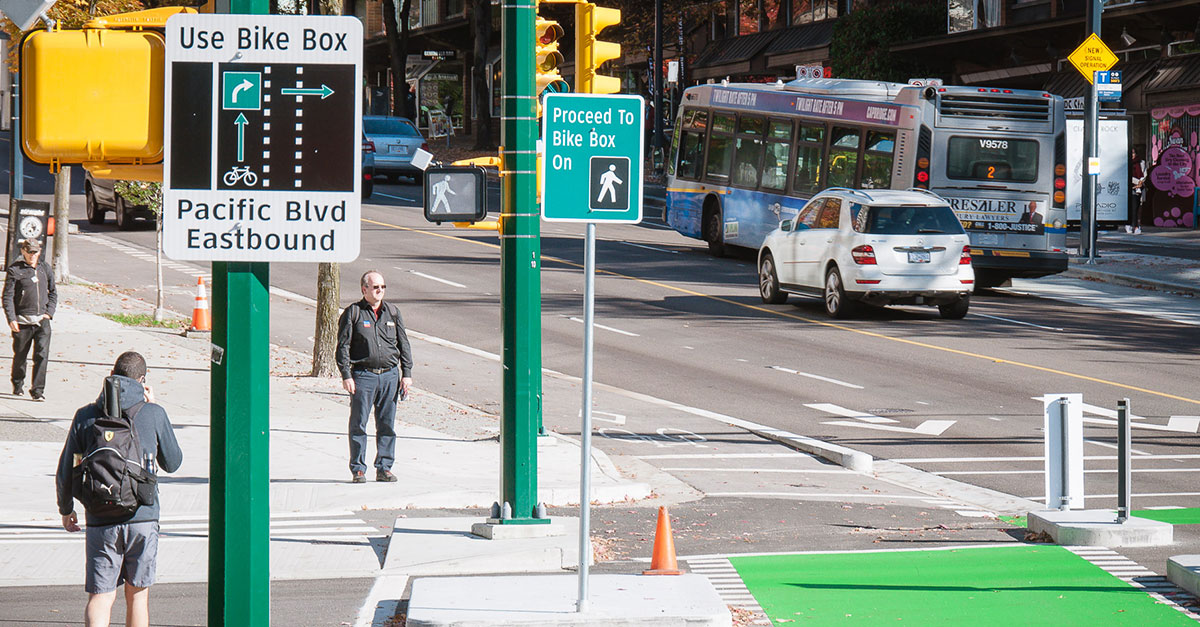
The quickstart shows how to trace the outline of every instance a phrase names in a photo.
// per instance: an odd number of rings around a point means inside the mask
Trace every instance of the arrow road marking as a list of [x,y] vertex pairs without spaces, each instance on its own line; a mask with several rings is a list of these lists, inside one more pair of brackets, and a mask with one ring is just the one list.
[[[1189,433],[1196,433],[1200,432],[1200,416],[1171,416],[1166,425],[1162,425],[1139,423],[1130,423],[1131,428],[1137,428],[1150,430]],[[1085,423],[1112,426],[1116,426],[1118,421],[1099,418],[1085,418],[1081,419]]]
[[864,428],[912,434],[939,436],[951,426],[955,424],[955,420],[927,420],[916,427],[912,428],[881,424],[874,424],[845,421],[839,421],[823,422],[822,424]]
[[286,95],[304,96],[315,95],[320,95],[322,100],[335,92],[326,85],[322,84],[320,88],[281,88],[281,94]]
[[870,423],[880,424],[885,423],[897,423],[897,420],[856,411],[841,407],[836,405],[823,403],[819,404],[806,404],[805,406],[818,411],[844,417],[852,418]]
[[239,93],[246,90],[251,89],[254,87],[253,83],[246,79],[244,79],[241,83],[234,87],[231,95],[231,99],[236,103],[237,102]]
[[[239,114],[234,123],[237,127],[238,132],[237,153],[237,162],[244,162],[244,133],[246,124],[248,124],[248,121],[243,112]],[[247,82],[243,84],[249,84]]]

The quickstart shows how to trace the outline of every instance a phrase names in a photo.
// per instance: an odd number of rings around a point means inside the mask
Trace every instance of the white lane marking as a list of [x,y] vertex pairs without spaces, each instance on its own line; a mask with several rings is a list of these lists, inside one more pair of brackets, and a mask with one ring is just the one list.
[[673,254],[679,254],[679,251],[660,248],[652,246],[640,244],[629,242],[617,242],[625,245],[630,246],[661,252]]
[[[1162,497],[1185,496],[1200,496],[1200,492],[1171,492],[1169,493],[1134,493],[1130,497]],[[1104,498],[1117,498],[1118,494],[1086,494],[1085,499]],[[1039,496],[1033,496],[1021,497],[1029,500],[1043,502],[1046,498],[1044,494]]]
[[400,596],[407,587],[408,575],[383,574],[377,577],[359,612],[353,627],[380,627],[394,622],[392,620],[401,601]]
[[859,474],[855,472],[847,469],[789,469],[767,468],[760,469],[756,468],[723,468],[701,467],[664,467],[660,470],[669,471],[692,472],[748,473],[798,473],[805,474],[809,473],[820,474]]
[[[893,458],[889,461],[908,464],[915,463],[964,463],[987,462],[1012,462],[1016,461],[1035,462],[1043,462],[1045,457],[1034,457],[971,457],[949,458]],[[1200,454],[1182,454],[1178,455],[1168,454],[1150,454],[1138,459],[1147,460],[1173,460],[1200,459]],[[1100,456],[1084,456],[1083,460],[1095,460],[1104,461],[1117,459],[1112,455],[1102,455]]]
[[[621,334],[632,337],[640,337],[640,335],[638,334],[603,325],[593,322],[593,327]],[[570,317],[569,320],[583,324],[584,320],[576,317]]]
[[[596,410],[592,410],[592,419],[604,422],[610,422],[617,425],[622,425],[626,424],[626,416],[621,414]],[[579,417],[582,417],[582,410],[579,411]]]
[[811,456],[800,453],[747,453],[743,454],[733,453],[712,453],[710,454],[675,454],[649,455],[635,456],[639,459],[754,459],[777,458],[810,458]]
[[837,405],[825,403],[819,403],[815,404],[805,404],[805,406],[815,410],[839,416],[857,419],[866,422],[880,424],[893,423],[897,423],[897,420],[848,409]]
[[1014,324],[1028,326],[1051,331],[1064,331],[1064,328],[1051,327],[996,316],[972,312],[972,316],[982,317],[997,320]]
[[854,427],[863,428],[903,433],[939,436],[957,422],[952,420],[927,420],[912,428],[881,424],[877,424],[843,421],[836,421],[824,422],[820,424]]
[[465,289],[465,285],[444,279],[427,274],[414,270],[408,270],[408,272],[417,276],[441,283],[454,287]]
[[[1120,448],[1115,444],[1095,440],[1087,438],[1083,438],[1085,442],[1099,446],[1116,450]],[[1130,453],[1143,456],[1151,455],[1149,453],[1130,448]]]
[[[1200,417],[1190,416],[1171,416],[1168,420],[1167,425],[1162,425],[1135,423],[1130,425],[1133,428],[1162,431],[1190,433],[1196,433],[1200,432]],[[1118,421],[1114,420],[1095,418],[1083,418],[1082,421],[1086,423],[1110,426],[1116,426]]]
[[870,493],[828,493],[816,492],[812,493],[766,492],[706,492],[705,496],[716,497],[781,497],[804,498],[823,498],[838,499],[862,497],[889,500],[919,500],[927,497],[922,496],[900,495],[885,495]]
[[374,191],[372,195],[378,195],[394,199],[401,200],[408,202],[416,202],[416,200],[404,197],[401,197],[393,195],[378,191]]
[[798,371],[780,366],[768,366],[772,369],[826,382],[854,389],[866,389],[862,386],[818,375]]
[[[1114,409],[1110,409],[1105,407],[1097,406],[1086,403],[1082,403],[1082,407],[1085,412],[1100,415],[1107,418],[1114,419],[1118,418],[1118,412]],[[1137,420],[1145,419],[1146,417],[1130,413],[1129,415],[1130,419]],[[1034,400],[1042,401],[1041,397]]]
[[[941,476],[962,475],[1006,475],[1029,474],[1044,474],[1044,468],[1036,470],[1013,470],[947,471],[934,473]],[[1135,468],[1130,471],[1136,473],[1200,473],[1200,468]],[[1084,474],[1117,474],[1117,469],[1084,469]]]

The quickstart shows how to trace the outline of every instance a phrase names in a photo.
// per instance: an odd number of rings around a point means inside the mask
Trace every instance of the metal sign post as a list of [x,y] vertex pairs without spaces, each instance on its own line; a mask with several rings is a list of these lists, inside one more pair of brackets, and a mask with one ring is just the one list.
[[586,222],[585,257],[584,348],[581,441],[579,559],[578,613],[588,610],[588,563],[590,556],[590,477],[595,255],[595,226],[597,222],[620,223],[639,223],[642,216],[642,174],[644,165],[643,100],[640,96],[573,94],[548,94],[545,99],[543,121],[546,173],[542,180],[542,216],[545,221]]
[[1067,58],[1090,84],[1086,105],[1086,120],[1084,136],[1084,155],[1088,162],[1081,208],[1080,254],[1088,256],[1088,263],[1094,263],[1096,230],[1095,220],[1096,186],[1099,166],[1092,167],[1098,159],[1097,141],[1098,131],[1098,106],[1095,73],[1108,70],[1119,60],[1099,37],[1102,6],[1100,0],[1088,0],[1087,6],[1088,24],[1088,36]]

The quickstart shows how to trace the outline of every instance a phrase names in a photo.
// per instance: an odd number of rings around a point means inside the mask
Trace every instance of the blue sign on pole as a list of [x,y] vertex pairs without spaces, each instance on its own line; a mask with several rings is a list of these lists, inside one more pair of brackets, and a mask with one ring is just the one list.
[[1095,81],[1097,97],[1100,102],[1120,102],[1122,94],[1122,71],[1097,71],[1095,74]]

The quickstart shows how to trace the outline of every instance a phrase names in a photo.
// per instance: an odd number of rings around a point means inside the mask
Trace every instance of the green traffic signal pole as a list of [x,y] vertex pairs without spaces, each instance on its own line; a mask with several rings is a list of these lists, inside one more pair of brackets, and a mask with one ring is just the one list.
[[503,394],[501,436],[501,502],[504,515],[511,506],[511,517],[499,519],[504,524],[524,524],[550,522],[545,518],[537,518],[537,433],[541,423],[540,227],[536,198],[536,144],[538,128],[534,59],[536,0],[507,0],[502,9],[502,209],[500,223],[502,280],[501,308],[503,343]]
[[[264,262],[213,262],[211,409],[209,524],[208,618],[209,626],[264,626],[270,624],[269,563],[270,520],[269,497],[269,264]],[[229,14],[269,14],[268,0],[230,0]]]

